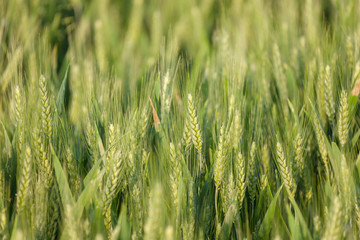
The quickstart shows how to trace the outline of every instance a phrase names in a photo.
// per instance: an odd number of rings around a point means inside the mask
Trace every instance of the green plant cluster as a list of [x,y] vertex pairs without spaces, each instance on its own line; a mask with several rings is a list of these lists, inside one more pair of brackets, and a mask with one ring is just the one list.
[[57,0],[51,1],[29,0],[0,0],[0,239],[115,239],[165,239],[360,239],[360,114],[358,97],[360,89],[360,2],[356,0],[181,0],[177,1],[159,0]]

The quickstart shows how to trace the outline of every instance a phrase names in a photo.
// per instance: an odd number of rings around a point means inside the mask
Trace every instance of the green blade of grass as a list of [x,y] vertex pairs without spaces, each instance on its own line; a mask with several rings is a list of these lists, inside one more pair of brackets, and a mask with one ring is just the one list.
[[53,162],[56,178],[59,188],[59,190],[63,205],[68,205],[66,204],[74,205],[74,201],[68,182],[64,171],[54,150],[52,145],[50,143],[50,146],[53,158]]

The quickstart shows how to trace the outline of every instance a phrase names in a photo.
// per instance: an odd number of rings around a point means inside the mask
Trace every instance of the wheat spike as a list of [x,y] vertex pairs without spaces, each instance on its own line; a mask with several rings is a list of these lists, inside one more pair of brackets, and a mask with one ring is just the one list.
[[324,240],[333,240],[340,239],[340,237],[342,226],[342,216],[341,203],[338,196],[335,196],[333,199],[330,218],[328,219],[326,228],[324,234],[322,238]]
[[235,173],[236,178],[235,179],[236,183],[236,187],[238,195],[239,206],[240,210],[242,208],[242,204],[245,196],[246,186],[245,166],[245,161],[241,153],[242,152],[239,152],[236,159],[235,164]]
[[88,122],[86,138],[88,147],[88,151],[90,156],[90,162],[91,166],[96,162],[98,154],[96,142],[96,132],[93,126],[89,123]]
[[103,196],[103,210],[104,222],[109,238],[111,237],[112,233],[111,209],[111,207],[112,201],[119,185],[122,181],[121,175],[122,167],[122,160],[121,156],[117,156],[117,160],[113,166],[115,166],[114,167],[110,173],[109,177],[106,184],[105,189]]
[[197,150],[200,160],[200,167],[203,172],[205,166],[204,165],[202,154],[202,138],[198,120],[195,109],[192,96],[190,93],[188,96],[188,110],[189,120],[189,124],[191,131],[192,141],[194,145]]
[[163,207],[162,205],[163,203],[162,198],[163,192],[160,184],[156,184],[154,188],[151,190],[149,202],[149,211],[147,220],[144,229],[144,239],[147,240],[154,240],[159,239],[162,234],[161,232],[162,226],[161,215]]
[[215,185],[217,190],[220,190],[220,187],[224,179],[224,177],[226,166],[226,161],[223,146],[224,148],[224,137],[225,135],[224,130],[224,126],[222,126],[220,130],[220,135],[219,139],[218,148],[216,152],[215,163],[216,164],[215,167],[214,177]]
[[327,65],[325,69],[325,99],[326,113],[330,122],[333,123],[334,119],[335,111],[335,105],[333,95],[333,85],[331,75],[331,70],[329,65]]
[[295,162],[293,170],[294,168],[295,179],[297,179],[297,181],[303,176],[304,164],[303,152],[304,150],[303,143],[303,139],[300,134],[299,132],[296,137],[294,142],[295,148]]
[[80,181],[79,176],[77,172],[77,168],[75,160],[73,159],[71,149],[68,147],[66,150],[66,164],[68,172],[69,177],[69,181],[71,188],[73,191],[73,193],[77,193],[80,187]]
[[346,92],[346,91],[343,90],[341,93],[340,102],[339,114],[338,119],[338,134],[341,146],[342,147],[344,147],[347,141],[348,137],[348,133],[349,115],[349,111],[348,96]]
[[319,147],[320,154],[324,164],[327,172],[328,172],[328,163],[329,165],[327,150],[326,151],[325,137],[321,128],[320,124],[316,118],[314,121],[315,131],[315,133]]
[[19,86],[16,86],[15,89],[15,110],[16,124],[19,125],[20,125],[22,120],[23,114],[23,110],[22,99]]
[[52,131],[52,120],[50,104],[50,100],[48,96],[48,91],[45,77],[42,75],[39,80],[40,86],[40,95],[42,111],[41,118],[42,126],[42,130],[49,141],[50,139],[51,141]]
[[180,167],[177,158],[176,151],[175,147],[173,143],[170,143],[170,156],[171,168],[172,170],[170,176],[170,186],[172,190],[173,205],[176,212],[177,211],[178,205],[178,183],[180,175]]
[[284,153],[283,149],[280,143],[278,141],[276,146],[277,154],[277,160],[281,177],[284,184],[289,197],[290,198],[294,198],[295,194],[296,188],[294,184],[294,180],[288,168]]
[[28,196],[30,184],[31,172],[31,151],[29,147],[26,147],[24,160],[23,165],[21,180],[19,185],[19,189],[17,195],[17,206],[16,204],[17,213],[20,214],[24,209],[26,200]]
[[254,141],[253,141],[251,145],[250,152],[249,164],[248,167],[249,167],[248,174],[248,181],[249,181],[248,185],[248,189],[251,201],[253,203],[255,200],[257,189],[257,183],[256,166],[256,162],[255,155],[256,145]]

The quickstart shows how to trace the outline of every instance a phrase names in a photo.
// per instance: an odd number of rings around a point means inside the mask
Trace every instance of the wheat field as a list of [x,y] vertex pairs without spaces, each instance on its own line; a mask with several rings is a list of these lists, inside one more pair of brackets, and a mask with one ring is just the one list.
[[358,106],[360,89],[360,0],[111,0],[0,0],[0,239],[16,240],[25,239],[73,240],[78,239],[142,239],[146,240],[209,239],[317,239],[328,240],[360,238],[360,110]]

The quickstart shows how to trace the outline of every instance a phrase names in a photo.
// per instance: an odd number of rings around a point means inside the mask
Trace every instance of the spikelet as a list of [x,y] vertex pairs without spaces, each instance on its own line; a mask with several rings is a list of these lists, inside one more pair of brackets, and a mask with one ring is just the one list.
[[256,145],[254,141],[253,141],[251,145],[250,152],[249,164],[248,167],[249,167],[248,172],[248,189],[250,197],[252,203],[254,203],[256,195],[257,189],[257,181],[256,166],[256,162],[255,155]]
[[[134,218],[133,216],[134,226],[135,230],[133,232],[132,239],[140,239],[143,234],[142,232],[143,224],[143,217],[142,213],[143,213],[141,202],[141,182],[139,181],[137,181],[135,185],[134,185],[132,197],[133,203],[133,212]],[[113,234],[114,236],[114,231]]]
[[192,141],[194,145],[197,150],[200,160],[200,169],[203,171],[205,167],[204,164],[202,154],[202,138],[200,130],[199,124],[194,105],[192,96],[190,93],[188,96],[188,110],[189,120],[189,124],[191,131]]
[[169,71],[167,71],[163,79],[162,91],[161,98],[161,112],[162,116],[167,115],[169,112],[171,103],[170,92],[169,88],[170,82]]
[[75,240],[80,239],[79,234],[78,228],[78,224],[74,216],[73,210],[74,211],[73,207],[69,204],[67,204],[64,206],[65,218],[65,222],[67,225],[67,231],[64,233],[68,240]]
[[301,133],[298,133],[294,142],[295,148],[295,161],[294,168],[293,166],[295,176],[294,176],[297,181],[303,176],[304,164],[303,152],[304,150],[303,144],[303,140],[300,134]]
[[24,135],[23,118],[23,103],[20,91],[19,86],[16,86],[15,89],[15,113],[17,132],[18,130],[17,139],[17,145],[19,152],[19,156],[22,156],[23,150]]
[[141,160],[142,164],[142,170],[144,178],[145,179],[149,179],[148,162],[150,153],[147,153],[145,149],[143,149],[142,154]]
[[69,179],[69,183],[73,192],[73,193],[77,193],[79,189],[80,185],[80,181],[79,176],[77,172],[77,168],[76,163],[72,156],[72,153],[70,148],[67,148],[66,151],[66,164],[68,172]]
[[16,86],[15,89],[15,112],[16,124],[17,126],[21,124],[23,112],[22,106],[23,107],[22,103],[22,99],[19,86]]
[[216,152],[215,161],[215,166],[214,177],[215,185],[217,190],[220,190],[220,187],[223,182],[226,168],[226,162],[224,150],[224,135],[225,137],[224,130],[224,126],[222,126],[220,130],[220,135],[219,139],[218,148]]
[[355,221],[357,225],[358,229],[360,229],[360,208],[355,198],[354,210],[355,214],[354,215]]
[[127,161],[126,160],[127,168],[127,173],[128,181],[131,182],[135,173],[135,162],[138,162],[136,161],[137,145],[138,140],[137,135],[137,120],[133,120],[131,125],[130,140],[130,148]]
[[6,236],[6,228],[8,225],[6,215],[6,208],[2,208],[0,212],[0,237],[3,239],[7,239]]
[[192,136],[190,130],[191,132],[189,121],[190,120],[186,119],[184,129],[182,140],[182,145],[183,145],[185,149],[185,153],[187,153],[190,149],[192,141]]
[[149,123],[149,117],[148,108],[145,107],[142,112],[141,114],[141,118],[140,125],[141,137],[144,144],[147,136],[147,134]]
[[160,239],[161,235],[162,235],[161,231],[162,227],[162,218],[161,220],[163,205],[162,207],[163,202],[162,199],[163,192],[160,184],[159,183],[155,185],[155,187],[151,190],[150,194],[149,203],[149,211],[148,216],[144,229],[144,239],[147,240],[155,240]]
[[341,147],[344,147],[347,141],[348,137],[348,131],[349,115],[349,111],[348,96],[346,92],[346,91],[343,90],[341,93],[340,102],[340,106],[338,120],[338,134],[340,142]]
[[115,142],[115,128],[113,124],[109,124],[109,129],[107,141],[107,150],[108,148],[105,165],[106,170],[106,174],[109,174],[114,160],[115,151],[115,147],[113,146]]
[[52,240],[56,239],[56,233],[58,229],[58,223],[60,214],[59,213],[59,195],[57,194],[57,190],[54,184],[54,186],[52,189],[50,199],[51,200],[50,204],[50,208],[49,217],[50,217],[48,226],[47,227],[47,239],[52,239]]
[[170,143],[170,156],[171,168],[172,170],[170,176],[170,185],[172,192],[172,198],[173,204],[175,211],[176,212],[178,208],[178,183],[180,175],[180,169],[179,164],[177,158],[176,151],[175,147],[173,143]]
[[242,152],[239,152],[236,159],[234,166],[235,166],[235,172],[236,180],[235,178],[236,183],[236,187],[238,198],[239,205],[239,209],[243,208],[242,207],[242,204],[245,196],[246,186],[245,166],[245,161],[241,153]]
[[38,239],[45,238],[46,234],[47,218],[49,210],[48,207],[48,190],[47,190],[42,182],[42,177],[41,174],[39,179],[38,177],[35,187],[34,195],[35,197],[34,205],[33,214],[34,219],[33,220],[35,229],[35,233],[36,239]]
[[325,143],[325,137],[322,131],[320,124],[316,118],[314,121],[315,131],[315,133],[319,147],[320,154],[326,169],[326,170],[328,174],[328,166],[329,162],[328,160],[328,156]]
[[326,103],[325,98],[326,100],[325,93],[325,72],[324,67],[322,63],[321,62],[319,67],[320,69],[318,74],[317,85],[317,92],[316,90],[317,96],[317,103],[319,111],[320,118],[322,123],[325,123],[326,119]]
[[237,110],[235,110],[234,117],[234,121],[232,125],[233,129],[232,130],[232,145],[235,150],[237,150],[239,146],[240,141],[240,137],[242,134],[242,129],[240,119],[240,112]]
[[104,222],[107,232],[109,239],[112,233],[111,209],[111,204],[118,187],[119,183],[122,182],[121,176],[122,166],[122,159],[120,155],[118,158],[117,156],[117,160],[113,166],[115,166],[114,167],[110,173],[108,180],[106,184],[104,193],[103,198],[103,210]]
[[341,208],[342,206],[338,196],[334,196],[331,210],[331,214],[329,217],[324,234],[322,238],[324,240],[333,240],[340,239],[342,231],[342,212]]
[[327,65],[325,69],[325,100],[326,114],[330,122],[333,123],[334,119],[335,111],[335,105],[333,95],[333,85],[331,75],[331,70],[329,65]]
[[84,239],[90,239],[90,235],[91,231],[89,219],[87,217],[87,220],[86,218],[84,222],[83,220],[83,233]]
[[24,209],[26,200],[28,196],[29,192],[31,173],[31,151],[29,147],[26,147],[24,160],[23,165],[21,180],[19,184],[19,189],[17,195],[17,206],[16,204],[17,213],[20,214]]
[[313,219],[314,225],[314,233],[315,231],[314,236],[317,238],[315,239],[320,239],[320,234],[322,223],[320,217],[317,215],[315,215]]
[[94,128],[92,127],[90,123],[88,123],[86,137],[88,149],[88,151],[90,158],[90,164],[91,166],[96,162],[98,154],[96,142],[96,132]]
[[50,100],[48,96],[48,91],[45,77],[42,75],[40,78],[39,83],[41,103],[42,112],[41,117],[42,126],[42,130],[45,135],[47,140],[51,140],[52,132],[52,120],[50,104]]
[[308,176],[304,177],[305,187],[305,198],[308,202],[309,201],[312,199],[312,188],[311,179],[308,179],[311,177],[307,175]]
[[227,180],[226,193],[223,195],[225,200],[224,203],[224,209],[223,209],[225,214],[227,213],[230,207],[237,199],[237,193],[234,182],[234,177],[232,173],[230,173]]
[[188,215],[186,231],[184,238],[185,239],[194,239],[194,237],[195,231],[194,233],[195,227],[195,212],[194,193],[194,184],[192,180],[192,178],[189,182],[188,191]]
[[295,194],[296,188],[294,184],[294,180],[291,173],[288,168],[283,149],[280,143],[278,141],[276,146],[277,154],[277,161],[281,177],[284,184],[289,197],[290,198],[294,198]]
[[51,163],[46,152],[45,151],[44,146],[39,136],[38,135],[36,140],[37,142],[38,159],[39,163],[41,181],[44,185],[45,189],[50,189],[52,182],[52,170]]
[[260,192],[265,190],[265,189],[268,184],[268,180],[267,175],[263,174],[262,174],[260,178]]

